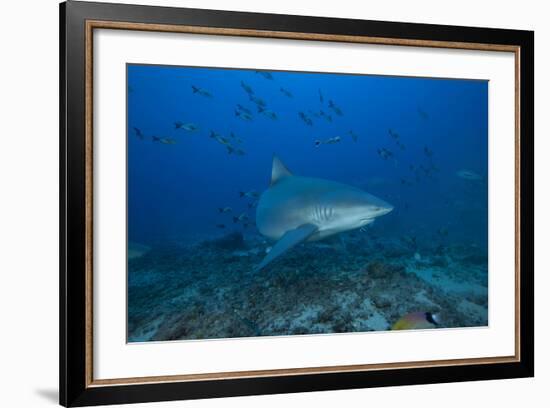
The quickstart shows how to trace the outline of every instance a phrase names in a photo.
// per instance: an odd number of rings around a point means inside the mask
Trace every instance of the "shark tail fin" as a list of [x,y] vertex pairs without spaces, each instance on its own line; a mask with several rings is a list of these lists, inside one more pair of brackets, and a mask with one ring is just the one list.
[[193,93],[197,93],[199,90],[196,86],[192,85],[192,87]]
[[321,141],[320,140],[316,140],[315,143],[315,147],[319,147],[321,145]]

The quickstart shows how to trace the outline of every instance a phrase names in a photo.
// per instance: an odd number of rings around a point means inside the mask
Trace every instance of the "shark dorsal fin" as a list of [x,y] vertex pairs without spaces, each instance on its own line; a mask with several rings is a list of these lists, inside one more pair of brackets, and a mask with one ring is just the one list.
[[283,178],[290,176],[292,176],[292,174],[277,156],[273,156],[272,172],[271,181],[270,185],[273,185]]

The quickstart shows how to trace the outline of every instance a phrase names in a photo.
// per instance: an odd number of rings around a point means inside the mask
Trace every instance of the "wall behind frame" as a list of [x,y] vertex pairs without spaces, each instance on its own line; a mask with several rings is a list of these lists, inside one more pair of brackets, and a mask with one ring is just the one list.
[[[3,334],[0,338],[0,380],[6,386],[0,396],[0,405],[10,407],[52,407],[57,404],[58,362],[58,36],[58,0],[28,0],[24,2],[4,2],[0,7],[2,15],[7,17],[0,27],[2,62],[0,66],[0,268],[0,305]],[[550,195],[544,175],[550,174],[550,162],[547,157],[550,147],[550,124],[540,119],[535,126],[536,138],[536,255],[536,375],[535,379],[510,380],[343,391],[136,405],[149,408],[162,407],[240,408],[273,407],[332,407],[344,404],[351,407],[378,406],[440,407],[491,406],[508,407],[527,406],[534,407],[545,406],[547,395],[545,387],[550,381],[550,350],[543,345],[550,343],[550,330],[547,321],[550,299],[547,293],[550,283],[550,263],[545,256],[546,230],[550,225],[550,216],[543,210],[550,207]],[[544,1],[526,0],[522,2],[503,0],[446,2],[431,0],[416,2],[401,0],[382,2],[283,0],[265,2],[246,0],[144,0],[118,2],[305,15],[524,29],[535,30],[536,72],[550,72],[550,28],[547,24]],[[548,76],[539,75],[536,79],[535,117],[544,117],[550,85]]]

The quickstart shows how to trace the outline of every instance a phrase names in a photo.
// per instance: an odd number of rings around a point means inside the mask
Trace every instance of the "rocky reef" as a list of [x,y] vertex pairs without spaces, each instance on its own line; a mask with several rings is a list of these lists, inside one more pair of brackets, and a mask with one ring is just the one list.
[[261,272],[253,272],[254,268],[264,257],[267,245],[258,235],[244,236],[240,233],[233,233],[194,244],[173,243],[153,246],[149,251],[128,260],[128,337],[130,342],[309,334],[359,332],[390,329],[393,323],[405,314],[415,311],[438,312],[441,317],[440,328],[487,326],[487,253],[475,245],[461,244],[418,248],[406,239],[378,239],[356,232],[330,240],[300,245]]

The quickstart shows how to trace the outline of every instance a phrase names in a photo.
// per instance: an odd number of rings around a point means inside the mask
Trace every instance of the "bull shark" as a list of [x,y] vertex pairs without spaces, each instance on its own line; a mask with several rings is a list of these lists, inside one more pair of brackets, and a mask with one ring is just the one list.
[[263,192],[258,203],[256,214],[256,221],[259,232],[266,237],[277,241],[269,252],[254,271],[258,271],[293,247],[304,242],[316,241],[338,233],[363,227],[373,222],[377,218],[394,210],[390,204],[356,187],[332,181],[322,179],[296,176],[291,173],[278,157],[274,155],[273,159],[271,181],[269,188]]

